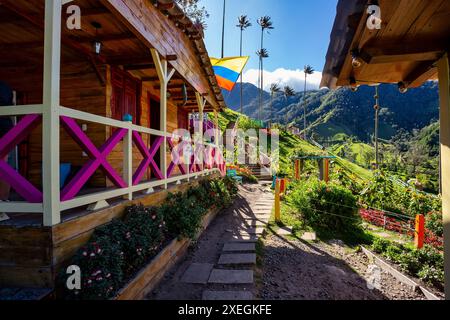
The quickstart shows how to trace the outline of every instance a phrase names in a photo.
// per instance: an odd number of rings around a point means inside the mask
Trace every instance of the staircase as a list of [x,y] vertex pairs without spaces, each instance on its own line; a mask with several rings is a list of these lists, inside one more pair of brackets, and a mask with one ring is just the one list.
[[252,171],[252,174],[259,180],[272,180],[272,176],[270,172],[270,168],[268,168],[264,167],[259,164],[247,164],[249,165],[245,165]]

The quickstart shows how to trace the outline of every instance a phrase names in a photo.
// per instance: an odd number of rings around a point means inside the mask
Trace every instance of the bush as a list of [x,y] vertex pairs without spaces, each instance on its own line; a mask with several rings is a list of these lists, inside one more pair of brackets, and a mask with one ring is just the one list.
[[442,290],[444,281],[444,261],[443,256],[439,251],[432,247],[427,245],[421,250],[412,249],[403,245],[379,238],[375,238],[371,247],[373,251],[381,255],[394,263],[398,264],[402,270],[413,276],[417,277],[441,290]]
[[389,246],[390,242],[384,239],[380,238],[375,238],[372,244],[371,249],[376,253],[380,254],[386,251],[386,248]]
[[193,239],[196,235],[201,226],[201,219],[206,212],[206,208],[198,204],[195,196],[179,193],[175,194],[170,194],[166,202],[159,210],[160,214],[165,217],[168,231],[171,236],[181,238],[185,237]]
[[352,233],[360,229],[360,218],[358,214],[356,199],[350,191],[343,187],[331,183],[327,184],[316,179],[312,179],[305,182],[300,182],[294,188],[293,192],[287,196],[287,201],[295,207],[302,215],[307,225],[331,232],[331,233],[340,234]]
[[429,213],[426,217],[425,222],[426,220],[426,228],[431,231],[434,235],[439,237],[443,237],[443,221],[442,212],[436,211],[434,211]]
[[[109,299],[114,297],[119,289],[141,268],[160,251],[168,233],[174,237],[195,237],[201,225],[202,218],[213,205],[219,208],[232,202],[232,198],[237,192],[237,185],[230,179],[217,180],[201,182],[198,187],[189,189],[186,193],[171,194],[160,208],[148,208],[141,206],[133,206],[126,209],[124,220],[114,220],[110,223],[96,229],[89,242],[76,253],[70,264],[79,266],[82,274],[82,291],[68,292],[68,298],[88,300],[97,299]],[[66,275],[63,271],[59,278],[60,286],[65,288]]]

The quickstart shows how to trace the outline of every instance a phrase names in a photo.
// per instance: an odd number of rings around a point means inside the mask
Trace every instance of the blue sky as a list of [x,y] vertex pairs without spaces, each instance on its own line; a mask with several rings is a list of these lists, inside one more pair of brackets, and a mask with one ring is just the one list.
[[[239,42],[240,30],[236,27],[238,15],[245,14],[249,16],[253,25],[244,34],[244,54],[252,56],[244,74],[244,81],[253,82],[257,76],[258,60],[255,53],[260,47],[260,29],[256,21],[261,16],[268,15],[272,17],[275,29],[265,36],[265,46],[271,57],[265,60],[264,68],[267,72],[268,86],[272,80],[278,82],[285,82],[296,87],[300,87],[302,76],[301,71],[305,64],[311,64],[317,72],[322,70],[325,62],[325,57],[329,42],[329,38],[336,11],[337,0],[227,0],[227,10],[225,46],[225,56],[239,56]],[[202,0],[202,4],[206,7],[211,16],[207,21],[208,27],[206,31],[205,40],[210,56],[220,57],[221,51],[221,37],[223,0]],[[315,86],[320,79],[318,72],[312,79]]]

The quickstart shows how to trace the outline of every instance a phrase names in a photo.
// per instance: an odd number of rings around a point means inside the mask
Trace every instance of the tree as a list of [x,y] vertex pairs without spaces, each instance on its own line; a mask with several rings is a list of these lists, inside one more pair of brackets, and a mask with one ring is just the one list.
[[[269,30],[274,29],[272,21],[270,16],[263,16],[257,21],[261,28],[261,43],[260,52],[262,52],[264,47],[264,35],[266,30]],[[260,116],[262,116],[263,95],[264,85],[264,76],[263,72],[264,72],[263,60],[264,58],[260,55],[258,54],[260,58],[259,63],[259,84],[260,94],[259,98]],[[259,119],[262,120],[264,119]]]
[[[260,80],[261,78],[260,97],[259,115],[259,119],[262,120],[263,120],[262,109],[262,103],[263,85],[263,77],[262,72],[263,74],[263,69],[260,70],[262,70]],[[259,56],[261,68],[263,68],[263,61],[264,59],[269,57],[269,53],[268,53],[267,49],[263,48],[261,50],[257,51],[257,55]]]
[[305,139],[307,136],[307,129],[306,110],[306,97],[307,83],[307,79],[308,75],[312,75],[314,72],[314,68],[309,65],[305,65],[304,68],[305,79],[304,88],[303,105],[304,113],[304,133]]
[[200,6],[199,4],[200,0],[176,0],[176,2],[181,8],[186,15],[186,16],[190,18],[194,24],[201,26],[205,30],[207,26],[206,21],[209,16],[210,16],[208,12],[204,6]]
[[270,108],[270,128],[272,127],[273,117],[273,99],[275,94],[281,92],[281,89],[278,84],[274,83],[273,83],[270,88],[271,97]]
[[[248,19],[246,15],[242,15],[238,18],[238,22],[237,27],[240,28],[240,55],[242,58],[243,54],[243,32],[248,28],[252,26],[251,22]],[[240,111],[242,115],[243,113],[243,76],[241,73],[240,86]]]

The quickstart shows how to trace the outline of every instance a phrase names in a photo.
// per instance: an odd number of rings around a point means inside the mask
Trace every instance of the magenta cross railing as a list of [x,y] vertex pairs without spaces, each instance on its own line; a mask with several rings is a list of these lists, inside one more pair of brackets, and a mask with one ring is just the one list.
[[[68,183],[62,189],[60,195],[62,211],[64,210],[123,195],[184,179],[189,179],[203,173],[210,173],[214,170],[218,170],[224,175],[226,166],[222,154],[216,145],[194,143],[183,140],[176,142],[177,138],[166,136],[161,132],[124,122],[88,114],[79,111],[61,107],[60,125],[81,148],[85,152],[89,159]],[[8,183],[26,202],[38,204],[43,202],[43,194],[40,190],[8,164],[4,159],[17,145],[30,135],[32,131],[42,123],[42,116],[38,114],[30,114],[22,117],[15,127],[0,139],[0,179]],[[108,161],[108,157],[120,143],[124,142],[126,138],[132,139],[132,144],[136,147],[143,158],[133,174],[130,186],[127,178],[121,176],[118,172]],[[77,122],[77,120],[99,123],[116,128],[110,138],[98,149]],[[93,195],[84,195],[80,198],[80,193],[98,169],[102,170],[105,175],[113,184],[117,191],[107,191]],[[172,153],[173,157],[167,168],[167,181],[155,158],[157,152],[161,150],[164,139],[167,139],[168,151]],[[151,170],[156,178],[156,181],[143,181],[147,170]],[[147,146],[142,135],[156,136],[151,146]],[[180,176],[174,176],[176,168],[179,168]],[[127,152],[133,152],[131,147]],[[189,150],[189,154],[184,153]]]
[[42,122],[42,115],[26,115],[18,122],[16,126],[12,129],[0,139],[0,179],[5,181],[7,183],[22,197],[29,203],[41,203],[43,198],[43,193],[4,161],[5,157],[20,143]]

